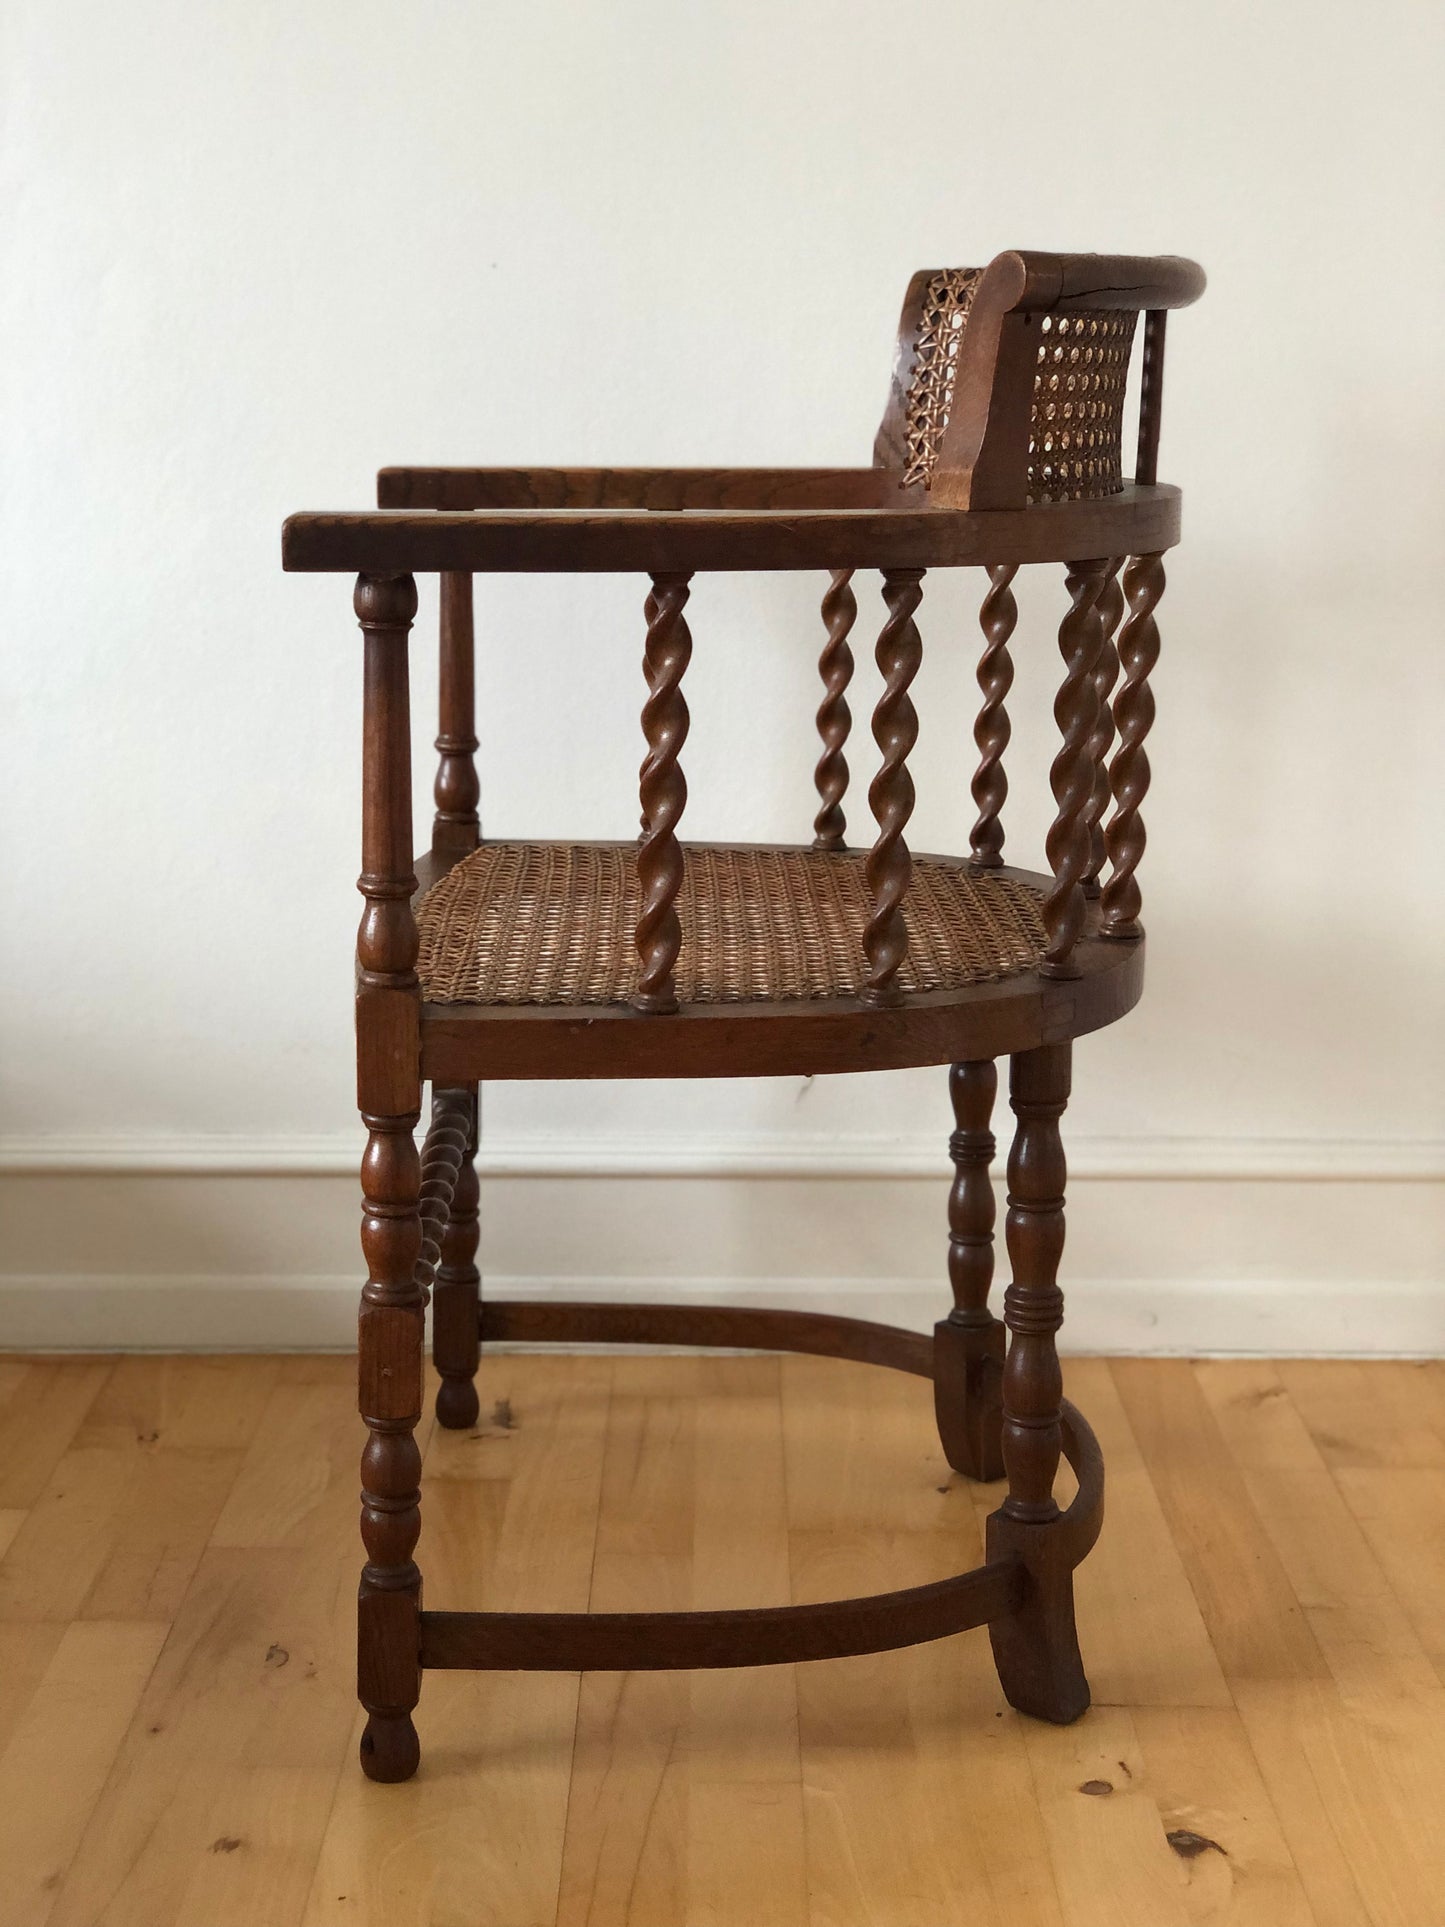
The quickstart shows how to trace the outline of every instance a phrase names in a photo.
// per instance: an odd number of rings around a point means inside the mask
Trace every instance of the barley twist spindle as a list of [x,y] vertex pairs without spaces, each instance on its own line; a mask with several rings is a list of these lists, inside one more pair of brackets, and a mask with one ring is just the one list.
[[970,839],[972,862],[993,868],[1001,864],[1004,839],[1001,816],[1009,787],[1001,759],[1012,735],[1005,702],[1013,681],[1014,671],[1008,645],[1016,627],[1018,610],[1011,587],[1018,565],[1002,564],[988,567],[990,586],[981,605],[980,624],[987,642],[977,668],[977,681],[984,700],[975,721],[974,738],[980,757],[970,788],[978,814]]
[[922,569],[884,570],[882,594],[890,612],[877,641],[876,660],[886,685],[873,714],[873,734],[883,759],[869,790],[870,804],[879,832],[866,860],[865,872],[873,909],[863,937],[868,972],[861,996],[869,1003],[884,1005],[902,1001],[896,977],[908,951],[908,933],[902,906],[911,876],[911,859],[903,834],[914,807],[914,787],[906,762],[918,736],[918,718],[908,692],[921,664],[922,644],[913,616],[921,600]]
[[479,1114],[476,1086],[437,1092],[432,1133],[443,1130],[447,1139],[441,1164],[449,1166],[455,1144],[456,1168],[443,1218],[435,1229],[427,1220],[429,1181],[435,1186],[437,1166],[423,1156],[421,1200],[424,1234],[420,1267],[425,1268],[434,1242],[437,1257],[432,1275],[433,1360],[440,1379],[435,1406],[439,1422],[449,1429],[470,1429],[480,1415],[475,1379],[479,1361],[480,1276],[476,1260],[479,1238],[479,1182],[475,1163]]
[[1059,644],[1067,669],[1053,709],[1063,743],[1051,766],[1050,777],[1057,813],[1046,839],[1046,850],[1054,881],[1043,912],[1047,943],[1040,974],[1056,978],[1077,975],[1072,953],[1085,925],[1084,881],[1089,872],[1091,849],[1089,815],[1094,789],[1094,765],[1091,744],[1097,722],[1098,700],[1093,680],[1102,634],[1098,605],[1109,565],[1106,559],[1073,563],[1066,578],[1073,605],[1060,626]]
[[415,1770],[419,1747],[410,1715],[420,1691],[419,1637],[420,1577],[413,1555],[420,1529],[420,1456],[413,1433],[420,1418],[425,1293],[416,1276],[423,1232],[419,1209],[422,1170],[413,1133],[420,1114],[418,940],[412,913],[411,784],[407,638],[418,602],[412,577],[360,576],[354,606],[365,638],[363,773],[363,872],[358,885],[366,902],[358,936],[358,1028],[386,1035],[392,1048],[360,1057],[358,1098],[369,1136],[362,1163],[362,1246],[367,1265],[359,1325],[359,1407],[369,1435],[362,1457],[361,1533],[367,1556],[358,1598],[360,1696],[369,1716],[361,1747],[362,1765],[373,1779],[402,1780]]
[[418,1211],[422,1233],[416,1276],[419,1288],[429,1292],[441,1263],[443,1244],[463,1165],[467,1162],[472,1129],[471,1094],[460,1089],[434,1092],[431,1123],[422,1146]]
[[815,785],[821,802],[814,824],[814,849],[839,850],[845,846],[846,820],[842,804],[850,775],[844,749],[851,729],[851,714],[846,695],[855,667],[848,639],[857,615],[857,602],[851,587],[852,568],[833,571],[820,607],[829,638],[818,661],[826,692],[815,719],[824,750],[815,769]]
[[1089,743],[1094,772],[1094,782],[1089,811],[1090,845],[1089,872],[1084,881],[1086,897],[1099,897],[1099,878],[1107,855],[1102,822],[1110,797],[1108,755],[1116,733],[1111,701],[1121,665],[1114,639],[1126,604],[1119,574],[1123,557],[1110,561],[1108,575],[1097,604],[1101,629],[1100,645],[1093,680],[1099,707],[1097,721]]
[[637,859],[640,904],[635,939],[641,966],[638,988],[631,1001],[637,1009],[654,1014],[674,1013],[678,1007],[673,973],[681,942],[681,928],[675,905],[684,874],[684,858],[675,832],[687,799],[687,784],[678,760],[688,732],[689,714],[680,685],[691,655],[691,638],[683,613],[689,594],[689,574],[666,573],[653,575],[646,652],[649,694],[641,715],[648,748],[640,779],[643,829]]
[[[648,629],[648,641],[644,648],[643,665],[644,681],[650,691],[653,685],[654,666],[650,654],[651,628],[656,618],[658,605],[655,593],[650,591],[644,603],[644,616]],[[639,768],[639,793],[648,774],[653,755],[650,749],[645,754]],[[646,833],[647,827],[646,813],[644,809],[640,817],[639,841]]]
[[1109,775],[1115,806],[1105,832],[1111,872],[1102,890],[1102,927],[1105,937],[1132,941],[1143,934],[1139,918],[1142,902],[1136,874],[1147,841],[1140,808],[1149,787],[1150,767],[1144,744],[1156,714],[1149,678],[1158,658],[1160,643],[1154,613],[1166,585],[1162,556],[1148,553],[1131,559],[1124,572],[1124,591],[1129,611],[1120,634],[1118,649],[1124,678],[1113,706],[1119,739]]

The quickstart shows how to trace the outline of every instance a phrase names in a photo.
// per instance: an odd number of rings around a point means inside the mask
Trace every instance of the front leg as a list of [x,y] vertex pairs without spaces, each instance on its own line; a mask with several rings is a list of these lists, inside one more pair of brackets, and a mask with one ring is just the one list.
[[1058,1125],[1070,1092],[1071,1048],[1066,1042],[1021,1053],[1011,1059],[1010,1096],[1018,1124],[1010,1157],[1007,1240],[1014,1275],[1005,1295],[1005,1323],[1012,1337],[1004,1370],[1002,1448],[1009,1489],[1001,1507],[987,1521],[987,1557],[1018,1560],[1027,1574],[1024,1598],[1013,1614],[989,1624],[995,1662],[1007,1699],[1019,1710],[1055,1723],[1070,1723],[1086,1710],[1091,1700],[1077,1642],[1069,1549],[1053,1487],[1061,1453],[1062,1380],[1055,1339],[1063,1317],[1063,1296],[1055,1279],[1063,1248],[1066,1164]]
[[421,1416],[425,1294],[418,1272],[422,1244],[421,1163],[414,1134],[420,1113],[420,993],[415,968],[419,943],[410,905],[417,884],[411,866],[410,773],[407,637],[418,599],[412,578],[360,576],[354,606],[365,638],[363,765],[363,871],[358,884],[366,903],[357,940],[358,1103],[370,1133],[362,1165],[362,1246],[367,1265],[358,1333],[358,1403],[369,1434],[362,1456],[361,1533],[366,1553],[358,1597],[358,1694],[369,1716],[361,1746],[362,1769],[374,1780],[403,1781],[415,1771],[420,1750],[411,1715],[420,1693],[420,1573],[413,1557],[420,1531],[420,1454],[414,1434]]
[[420,1695],[420,1574],[413,1557],[419,1536],[421,1459],[414,1433],[421,1416],[424,1295],[414,1281],[421,1246],[420,1165],[414,1134],[414,1118],[373,1118],[364,1164],[363,1249],[369,1265],[359,1321],[359,1407],[370,1434],[362,1456],[361,1532],[366,1555],[358,1597],[358,1694],[369,1716],[361,1746],[362,1769],[374,1780],[393,1781],[409,1778],[419,1762],[419,1743],[411,1715]]

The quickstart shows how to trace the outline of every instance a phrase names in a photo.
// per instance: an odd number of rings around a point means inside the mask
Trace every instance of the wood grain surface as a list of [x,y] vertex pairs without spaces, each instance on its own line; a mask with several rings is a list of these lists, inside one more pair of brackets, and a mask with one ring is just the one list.
[[[664,1674],[428,1674],[418,1710],[423,1766],[404,1786],[373,1785],[356,1772],[352,1656],[355,1416],[349,1358],[0,1360],[0,1832],[0,1927],[545,1927],[638,1923],[1066,1927],[1439,1927],[1445,1844],[1435,1819],[1445,1755],[1445,1365],[1069,1360],[1065,1388],[1093,1420],[1111,1467],[1106,1543],[1075,1581],[1095,1706],[1076,1727],[1046,1728],[1007,1709],[979,1632],[896,1653],[752,1670]],[[485,1353],[478,1424],[463,1431],[421,1425],[428,1605],[466,1610],[740,1609],[927,1582],[981,1559],[980,1521],[1000,1497],[948,1471],[924,1380],[832,1358],[528,1355]]]

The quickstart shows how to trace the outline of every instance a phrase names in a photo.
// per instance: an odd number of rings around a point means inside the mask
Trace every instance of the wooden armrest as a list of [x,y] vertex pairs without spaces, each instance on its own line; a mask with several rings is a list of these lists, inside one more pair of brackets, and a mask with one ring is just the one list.
[[1065,561],[1081,556],[1153,553],[1173,546],[1179,535],[1179,491],[1164,485],[1127,489],[1105,498],[1040,505],[1021,511],[965,513],[942,508],[787,510],[550,510],[302,512],[283,526],[283,566],[288,570],[353,572],[383,575],[447,572],[649,572],[957,566],[1006,562]]
[[846,469],[384,467],[376,480],[378,507],[467,511],[486,509],[644,509],[651,510],[881,507],[922,495],[918,489],[904,491],[900,477],[875,467]]

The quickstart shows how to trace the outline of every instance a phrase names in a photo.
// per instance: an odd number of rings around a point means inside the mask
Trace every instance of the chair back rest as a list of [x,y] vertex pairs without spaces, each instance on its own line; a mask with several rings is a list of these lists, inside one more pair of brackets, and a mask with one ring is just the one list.
[[1205,286],[1203,271],[1185,258],[1048,254],[1011,251],[982,268],[922,270],[911,279],[900,320],[892,386],[875,448],[875,464],[897,473],[903,486],[942,506],[982,509],[1020,508],[1033,503],[1105,497],[1123,488],[1122,433],[1128,374],[1138,315],[1147,313],[1136,481],[1152,484],[1159,429],[1165,313],[1196,300]]

